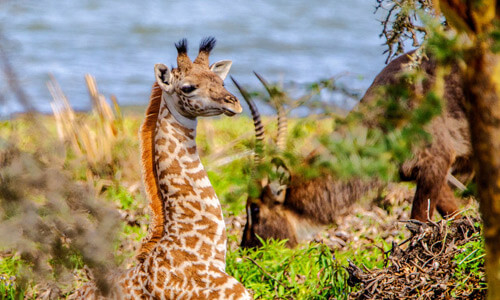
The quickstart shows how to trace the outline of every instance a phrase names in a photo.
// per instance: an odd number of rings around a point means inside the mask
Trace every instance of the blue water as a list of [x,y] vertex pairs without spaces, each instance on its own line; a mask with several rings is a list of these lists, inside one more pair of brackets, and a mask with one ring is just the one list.
[[[239,0],[185,1],[112,1],[108,0],[54,1],[45,0],[35,1],[0,1],[0,27],[7,40],[4,44],[17,74],[29,98],[40,111],[49,112],[51,97],[46,86],[49,73],[53,74],[76,109],[88,109],[90,105],[83,74],[90,73],[96,77],[100,91],[106,95],[115,94],[120,104],[146,104],[153,79],[153,65],[160,62],[169,65],[175,64],[176,52],[173,43],[186,36],[191,44],[190,55],[196,55],[198,43],[203,36],[213,35],[219,40],[211,58],[212,62],[223,59],[233,59],[231,74],[243,84],[256,87],[258,82],[251,72],[256,70],[271,81],[278,81],[304,83],[341,74],[343,79],[352,89],[365,90],[384,65],[383,40],[379,38],[381,27],[379,23],[380,15],[374,15],[375,0],[357,0],[341,1],[315,0],[303,1],[267,0],[243,1]],[[23,109],[8,91],[4,76],[0,88],[7,101],[0,110],[0,116]],[[227,82],[229,89],[235,91],[232,83]]]

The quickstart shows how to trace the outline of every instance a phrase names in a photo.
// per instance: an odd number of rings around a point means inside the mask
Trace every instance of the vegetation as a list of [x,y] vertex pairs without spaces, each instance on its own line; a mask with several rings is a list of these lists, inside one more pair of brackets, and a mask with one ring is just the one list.
[[227,269],[248,288],[255,292],[254,297],[261,299],[330,299],[334,297],[338,299],[346,299],[351,288],[347,285],[347,273],[340,265],[331,251],[326,245],[313,243],[297,249],[290,249],[285,246],[285,241],[271,241],[263,241],[263,246],[258,249],[240,249],[230,252],[227,258]]

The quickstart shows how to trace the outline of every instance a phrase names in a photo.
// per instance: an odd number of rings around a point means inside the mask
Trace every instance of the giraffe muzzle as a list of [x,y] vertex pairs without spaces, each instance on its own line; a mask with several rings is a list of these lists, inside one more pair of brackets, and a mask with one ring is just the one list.
[[225,115],[229,116],[233,116],[242,112],[242,108],[237,98],[233,96],[229,96],[224,99],[223,110]]

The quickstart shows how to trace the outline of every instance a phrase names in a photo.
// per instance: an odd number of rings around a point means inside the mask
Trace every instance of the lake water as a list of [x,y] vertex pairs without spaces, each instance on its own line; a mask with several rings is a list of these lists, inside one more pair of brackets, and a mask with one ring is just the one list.
[[[380,15],[374,15],[375,0],[311,0],[307,1],[263,0],[248,1],[230,0],[161,1],[157,0],[131,1],[92,0],[72,1],[7,1],[0,1],[0,27],[7,41],[4,45],[14,68],[29,98],[40,111],[49,112],[51,97],[46,86],[49,72],[54,75],[75,109],[89,109],[90,103],[83,76],[88,72],[96,77],[100,91],[107,96],[114,94],[122,105],[146,105],[153,80],[153,67],[155,63],[175,64],[176,52],[174,43],[185,36],[191,44],[190,55],[195,56],[201,37],[212,35],[219,41],[211,56],[211,62],[230,58],[233,62],[231,74],[244,85],[255,87],[260,86],[252,71],[257,71],[270,81],[278,81],[304,83],[341,74],[350,87],[364,91],[376,75],[384,67],[383,40],[378,36],[381,30]],[[8,91],[4,76],[0,88],[6,100],[0,110],[0,115],[5,116],[14,111],[22,110]],[[232,83],[227,82],[228,88],[235,93]]]

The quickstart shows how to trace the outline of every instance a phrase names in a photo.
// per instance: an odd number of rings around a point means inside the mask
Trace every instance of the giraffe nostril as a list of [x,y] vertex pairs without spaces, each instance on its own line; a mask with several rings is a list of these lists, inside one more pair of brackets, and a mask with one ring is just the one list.
[[229,103],[235,103],[236,101],[236,99],[235,98],[230,96],[226,96],[223,100],[224,102]]

